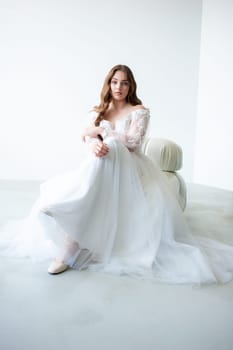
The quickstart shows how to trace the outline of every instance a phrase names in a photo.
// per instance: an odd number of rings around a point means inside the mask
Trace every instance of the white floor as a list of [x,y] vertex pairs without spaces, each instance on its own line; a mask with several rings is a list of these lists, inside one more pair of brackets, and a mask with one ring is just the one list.
[[[197,288],[161,284],[124,277],[120,277],[70,270],[58,276],[47,275],[47,263],[33,264],[28,260],[1,258],[0,269],[0,350],[7,350],[62,350],[87,350],[91,349],[112,350],[118,349],[189,350],[233,350],[233,282],[222,286],[212,286]],[[197,221],[200,229],[209,229],[213,234],[221,229],[233,239],[233,193],[226,191],[195,185],[189,185],[189,203],[186,215],[192,227]],[[0,181],[0,222],[13,218],[19,218],[27,214],[31,205],[38,194],[39,186],[38,182],[8,182]]]

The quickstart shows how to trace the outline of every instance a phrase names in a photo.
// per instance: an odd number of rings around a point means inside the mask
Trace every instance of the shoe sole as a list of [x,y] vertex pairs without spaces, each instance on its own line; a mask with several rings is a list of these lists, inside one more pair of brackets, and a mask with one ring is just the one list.
[[61,271],[57,272],[49,272],[48,270],[48,274],[53,275],[57,275],[62,273],[68,270],[68,266],[67,268]]

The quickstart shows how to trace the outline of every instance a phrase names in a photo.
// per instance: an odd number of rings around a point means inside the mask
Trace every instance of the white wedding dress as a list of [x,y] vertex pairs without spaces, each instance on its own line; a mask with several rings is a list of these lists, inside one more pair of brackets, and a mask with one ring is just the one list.
[[[53,178],[42,184],[40,188],[40,196],[34,205],[28,218],[8,225],[5,230],[13,233],[13,237],[2,242],[1,254],[8,256],[29,257],[35,260],[51,259],[57,256],[64,259],[67,264],[78,269],[88,269],[119,274],[126,274],[144,278],[151,278],[159,281],[173,283],[190,283],[194,284],[230,281],[233,277],[233,247],[207,238],[192,235],[177,201],[170,192],[166,180],[161,172],[140,150],[149,123],[149,109],[138,109],[116,122],[115,127],[105,119],[99,125],[105,128],[104,142],[109,145],[110,152],[103,158],[95,157],[91,152],[88,158],[76,171]],[[89,142],[96,141],[90,138]]]

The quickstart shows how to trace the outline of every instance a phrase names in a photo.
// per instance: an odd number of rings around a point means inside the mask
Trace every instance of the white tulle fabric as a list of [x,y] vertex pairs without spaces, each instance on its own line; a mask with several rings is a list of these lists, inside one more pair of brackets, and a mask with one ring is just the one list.
[[[109,145],[110,152],[103,158],[95,157],[91,152],[88,158],[76,171],[53,178],[42,184],[40,188],[40,196],[34,205],[28,218],[19,222],[11,223],[5,227],[6,234],[5,247],[0,253],[9,256],[26,256],[36,260],[50,259],[58,256],[71,266],[78,269],[88,269],[119,274],[126,274],[143,278],[150,278],[167,283],[190,283],[194,284],[220,282],[227,282],[233,278],[233,247],[221,243],[204,237],[192,236],[178,204],[170,191],[165,178],[161,172],[140,150],[149,123],[149,109],[138,109],[118,121],[113,125],[107,120],[100,121],[104,131],[104,142]],[[13,238],[9,239],[9,232],[13,232]]]

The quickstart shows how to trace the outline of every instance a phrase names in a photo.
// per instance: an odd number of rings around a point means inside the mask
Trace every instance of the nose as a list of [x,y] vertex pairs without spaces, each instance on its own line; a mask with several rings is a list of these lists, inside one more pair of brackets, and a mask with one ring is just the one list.
[[116,86],[117,90],[121,90],[122,86],[122,85],[119,81]]

